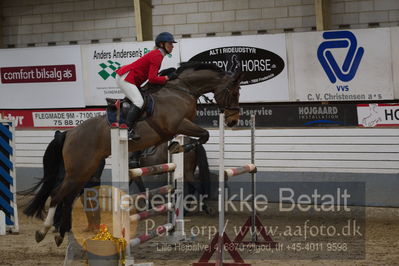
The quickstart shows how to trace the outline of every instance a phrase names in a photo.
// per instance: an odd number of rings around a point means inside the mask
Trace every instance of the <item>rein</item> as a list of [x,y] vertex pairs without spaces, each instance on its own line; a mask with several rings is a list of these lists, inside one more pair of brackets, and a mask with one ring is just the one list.
[[[230,89],[226,87],[217,93],[215,93],[215,98],[219,98],[219,96],[222,97],[222,101],[224,104],[224,106],[219,108],[221,112],[224,112],[224,110],[239,110],[239,107],[237,106],[227,106],[227,102],[228,102],[227,98],[229,97],[230,93]],[[222,94],[224,95],[221,95]]]
[[[183,87],[175,87],[174,89],[182,91],[187,93],[194,97],[196,99],[198,99],[201,95],[190,90]],[[184,80],[179,77],[175,78],[178,79],[187,87],[190,88],[194,87],[189,83],[190,82]]]
[[173,89],[184,92],[190,95],[194,98],[197,99],[199,96],[191,91],[183,87],[174,87],[171,89]]
[[[238,111],[240,107],[236,106],[228,106],[228,98],[230,94],[231,93],[229,88],[225,87],[217,92],[216,91],[214,92],[215,98],[216,99],[222,97],[221,100],[224,106],[218,106],[221,113],[223,113],[225,109],[226,110],[234,110]],[[177,78],[186,86],[184,87],[170,87],[173,89],[181,91],[191,95],[192,96],[196,99],[197,99],[202,96],[202,92],[201,94],[197,93],[185,88],[185,87],[189,88],[193,88],[193,87],[189,82],[178,77]]]

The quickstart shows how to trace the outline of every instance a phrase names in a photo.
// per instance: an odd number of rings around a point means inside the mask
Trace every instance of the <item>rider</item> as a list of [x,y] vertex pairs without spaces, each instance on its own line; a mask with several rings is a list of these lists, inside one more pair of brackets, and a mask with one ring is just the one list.
[[127,126],[129,127],[128,136],[129,140],[137,140],[141,137],[133,131],[136,123],[136,122],[140,116],[144,101],[139,88],[148,79],[148,83],[161,84],[165,84],[169,79],[170,81],[178,77],[174,71],[166,76],[158,76],[158,72],[161,66],[162,61],[165,55],[170,54],[174,48],[173,43],[176,43],[172,34],[168,32],[163,32],[156,36],[154,50],[146,54],[134,62],[130,64],[121,67],[120,69],[116,70],[117,75],[116,80],[118,85],[122,90],[126,96],[133,103],[127,115]]

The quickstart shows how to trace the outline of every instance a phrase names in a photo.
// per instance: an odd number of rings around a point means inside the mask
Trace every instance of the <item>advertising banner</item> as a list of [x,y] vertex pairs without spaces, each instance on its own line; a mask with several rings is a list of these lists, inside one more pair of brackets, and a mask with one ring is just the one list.
[[[240,104],[240,118],[237,127],[250,127],[250,119],[251,115],[255,115],[256,119],[256,127],[304,127],[318,127],[341,126],[357,126],[356,104],[292,104],[288,105],[282,104],[275,105],[259,104]],[[195,123],[204,127],[218,127],[218,108],[214,105],[199,105],[197,111],[197,116]]]
[[399,103],[389,104],[380,104],[374,103],[372,104],[358,104],[357,107],[358,121],[358,125],[364,127],[374,127],[395,126],[399,126]]
[[37,110],[0,110],[0,119],[4,119],[15,120],[17,129],[29,129],[36,128],[59,129],[72,128],[82,123],[89,118],[96,117],[101,115],[105,115],[105,108],[88,108],[84,109],[59,109],[43,110],[45,109]]
[[282,101],[288,101],[288,84],[285,34],[276,34],[274,35],[263,35],[245,36],[186,39],[181,39],[181,61],[199,61],[209,63],[213,63],[225,70],[231,72],[240,71],[245,74],[241,83],[240,102],[259,102]]
[[389,27],[379,29],[341,30],[338,31],[297,33],[292,34],[291,44],[292,54],[293,71],[290,76],[293,80],[294,101],[364,101],[393,99],[393,86],[390,32]]
[[0,88],[1,92],[0,103],[1,108],[19,109],[28,108],[46,108],[85,107],[84,95],[81,71],[81,59],[80,48],[77,46],[60,46],[55,47],[20,48],[16,49],[0,49],[0,80],[1,78]]
[[[125,97],[124,95],[117,86],[115,79],[116,75],[115,70],[124,65],[132,63],[145,54],[149,52],[154,48],[154,41],[147,41],[149,42],[118,43],[91,45],[82,46],[82,54],[83,68],[85,80],[86,106],[93,106],[106,105],[105,98],[121,98]],[[172,67],[178,67],[179,59],[179,43],[174,43],[175,47],[171,55],[168,55],[164,57],[161,69]]]

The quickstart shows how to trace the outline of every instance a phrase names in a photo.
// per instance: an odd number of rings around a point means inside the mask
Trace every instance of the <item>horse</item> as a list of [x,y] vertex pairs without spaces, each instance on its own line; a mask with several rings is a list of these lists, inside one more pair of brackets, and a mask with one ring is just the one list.
[[[153,114],[136,124],[136,131],[142,137],[138,142],[128,141],[128,151],[133,152],[170,140],[177,134],[187,135],[198,139],[192,143],[176,147],[180,150],[189,150],[200,144],[206,143],[210,137],[208,131],[193,123],[196,113],[197,100],[201,95],[212,92],[220,111],[224,113],[227,126],[231,127],[237,124],[239,117],[239,90],[243,72],[231,73],[227,72],[213,64],[197,62],[187,62],[181,64],[177,71],[177,79],[168,82],[159,90],[152,94],[155,104]],[[87,120],[81,124],[67,131],[58,140],[51,144],[51,159],[44,163],[44,176],[36,185],[31,188],[32,192],[38,190],[32,201],[24,208],[24,214],[31,217],[43,218],[46,199],[51,198],[49,209],[45,220],[40,229],[36,231],[35,238],[37,242],[42,241],[53,224],[55,211],[58,204],[62,204],[60,231],[55,236],[55,242],[57,246],[61,245],[66,232],[71,221],[72,204],[84,186],[95,172],[101,161],[111,155],[111,145],[110,126],[106,116],[99,116]],[[65,175],[61,183],[57,184],[56,179],[51,173],[58,173],[58,169],[51,169],[59,166],[62,161],[65,168]]]

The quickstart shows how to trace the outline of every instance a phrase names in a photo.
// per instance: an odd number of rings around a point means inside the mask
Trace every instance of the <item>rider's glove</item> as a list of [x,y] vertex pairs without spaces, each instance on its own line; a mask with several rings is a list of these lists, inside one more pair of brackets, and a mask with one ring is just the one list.
[[167,75],[167,76],[169,79],[169,81],[172,80],[176,79],[178,76],[175,72],[172,72]]

